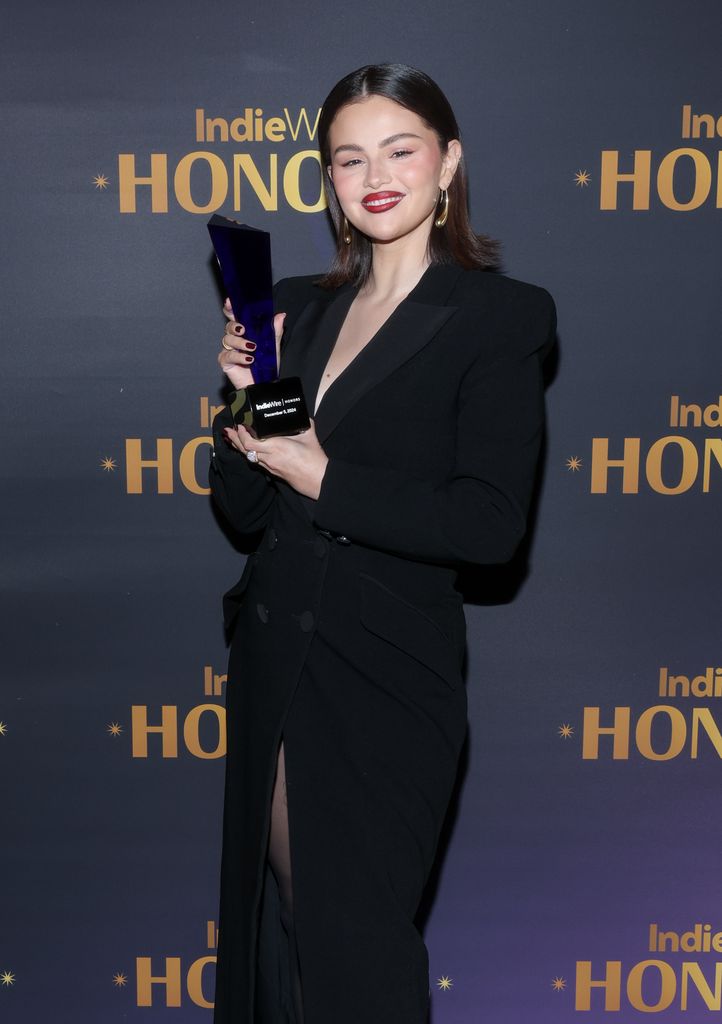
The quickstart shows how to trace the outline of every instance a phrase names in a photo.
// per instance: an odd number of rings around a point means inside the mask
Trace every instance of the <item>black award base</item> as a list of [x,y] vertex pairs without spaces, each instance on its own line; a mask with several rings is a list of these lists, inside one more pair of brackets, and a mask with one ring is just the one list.
[[230,396],[229,403],[234,422],[242,425],[260,440],[275,436],[298,434],[310,428],[310,421],[304,397],[300,377],[287,377],[271,381],[253,384],[244,389],[239,389]]

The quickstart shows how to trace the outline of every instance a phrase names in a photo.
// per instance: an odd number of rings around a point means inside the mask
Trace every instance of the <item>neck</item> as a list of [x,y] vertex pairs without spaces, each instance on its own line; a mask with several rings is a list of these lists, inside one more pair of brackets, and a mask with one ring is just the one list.
[[387,301],[403,297],[415,287],[429,264],[427,249],[428,233],[422,233],[418,238],[408,237],[387,243],[373,242],[372,266],[369,278],[363,290],[365,296],[379,302]]

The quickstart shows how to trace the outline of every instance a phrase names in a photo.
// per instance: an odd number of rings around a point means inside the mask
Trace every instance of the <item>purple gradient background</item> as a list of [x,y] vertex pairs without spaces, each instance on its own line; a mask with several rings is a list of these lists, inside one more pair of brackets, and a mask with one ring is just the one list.
[[[467,764],[425,915],[435,1024],[546,1024],[609,1019],[596,992],[591,1014],[574,1011],[575,962],[621,960],[625,971],[648,956],[648,923],[682,932],[701,922],[722,930],[720,760],[703,736],[701,756],[654,763],[633,750],[628,761],[612,761],[608,737],[596,762],[581,760],[582,708],[600,705],[605,725],[618,704],[640,712],[656,703],[715,706],[715,701],[658,700],[658,668],[692,676],[719,664],[719,470],[712,468],[712,493],[622,495],[616,469],[607,495],[589,494],[591,438],[605,436],[617,458],[624,437],[701,436],[720,432],[669,429],[669,395],[705,405],[720,395],[720,213],[710,201],[695,212],[629,211],[629,186],[620,185],[620,211],[599,212],[600,152],[617,148],[625,171],[634,149],[652,149],[653,164],[680,145],[681,104],[720,116],[718,3],[693,4],[510,0],[498,5],[372,3],[361,11],[321,2],[313,8],[211,0],[202,11],[187,0],[100,8],[84,0],[58,8],[28,0],[13,4],[1,44],[7,183],[0,196],[5,243],[4,338],[0,394],[3,436],[3,684],[0,695],[3,819],[0,970],[14,973],[14,985],[0,985],[0,1019],[8,1024],[211,1020],[185,997],[181,1009],[135,1006],[135,957],[181,956],[184,971],[207,951],[205,922],[216,917],[223,765],[221,760],[162,759],[153,735],[148,760],[130,757],[130,705],[177,705],[180,718],[203,702],[203,665],[225,670],[219,595],[239,574],[243,561],[214,522],[208,501],[177,485],[174,495],[125,494],[124,438],[174,438],[174,451],[199,434],[198,396],[218,402],[214,339],[224,330],[205,224],[171,199],[168,214],[151,214],[143,187],[136,216],[118,213],[117,153],[133,152],[144,175],[152,152],[168,152],[169,168],[193,149],[252,152],[262,169],[275,151],[281,167],[303,144],[199,144],[194,141],[194,108],[229,118],[261,105],[266,115],[317,107],[336,78],[364,62],[391,59],[420,65],[443,85],[463,126],[476,227],[503,240],[507,273],[548,287],[559,309],[560,363],[550,390],[546,466],[526,578],[512,600],[468,604],[470,736]],[[273,233],[276,277],[324,269],[332,244],[324,215],[265,211],[247,186],[239,218]],[[693,994],[684,1014],[677,1000],[660,1020],[701,1022],[710,1016]],[[680,197],[690,193],[689,170],[680,162],[675,183]],[[694,142],[716,164],[719,140]],[[691,955],[711,978],[716,955]],[[307,165],[301,187],[310,202],[316,185]],[[99,172],[111,178],[106,193],[92,187]],[[115,474],[98,468],[107,455],[120,464]],[[590,187],[575,186],[574,173],[589,171]],[[622,1001],[621,1022],[641,1016]],[[572,455],[583,459],[579,474],[565,468]],[[127,987],[113,987],[114,972],[128,975]],[[116,739],[106,733],[113,720],[124,727]]]

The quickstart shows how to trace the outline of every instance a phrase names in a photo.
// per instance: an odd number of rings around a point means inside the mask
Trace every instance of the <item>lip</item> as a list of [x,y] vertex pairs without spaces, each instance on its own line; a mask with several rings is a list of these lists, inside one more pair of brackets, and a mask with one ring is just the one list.
[[403,199],[405,194],[393,191],[381,191],[383,192],[370,193],[363,197],[361,204],[366,211],[375,214],[388,211],[397,205]]

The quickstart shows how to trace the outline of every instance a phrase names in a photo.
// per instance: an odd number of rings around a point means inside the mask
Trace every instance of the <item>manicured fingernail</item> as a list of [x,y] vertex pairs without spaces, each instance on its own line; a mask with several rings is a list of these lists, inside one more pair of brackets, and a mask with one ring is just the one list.
[[239,324],[235,324],[233,330],[234,330],[236,334],[242,334],[244,329],[243,326]]
[[250,362],[254,361],[254,357],[249,355],[247,355],[243,357],[246,362]]
[[253,350],[257,347],[256,344],[251,341],[247,341],[246,344],[246,348],[252,351]]

